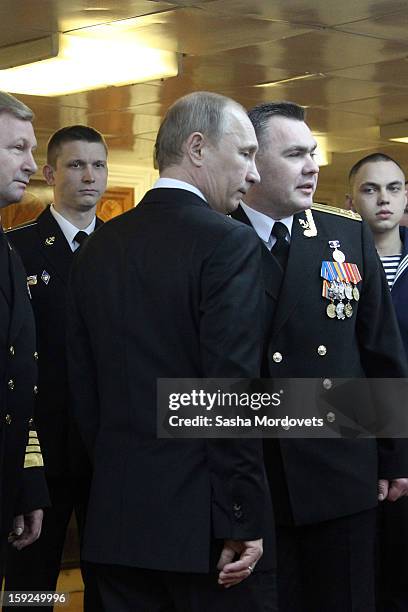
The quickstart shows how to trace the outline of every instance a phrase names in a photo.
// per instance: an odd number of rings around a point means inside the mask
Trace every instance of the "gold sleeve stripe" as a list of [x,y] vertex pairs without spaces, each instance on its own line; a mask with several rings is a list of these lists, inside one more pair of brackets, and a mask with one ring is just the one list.
[[38,467],[42,467],[44,466],[43,459],[41,453],[27,453],[25,457],[24,466],[24,468]]
[[31,445],[26,447],[26,454],[37,452],[41,454],[41,449],[39,444],[35,445]]
[[24,466],[24,468],[39,467],[43,467],[44,463],[43,462],[40,445],[38,439],[37,432],[34,430],[30,430],[29,433],[28,443],[26,447]]

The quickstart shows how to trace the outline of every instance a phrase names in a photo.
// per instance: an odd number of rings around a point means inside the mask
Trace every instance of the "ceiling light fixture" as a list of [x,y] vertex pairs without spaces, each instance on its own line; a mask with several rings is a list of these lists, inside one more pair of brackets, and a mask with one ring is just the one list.
[[255,85],[253,87],[260,88],[265,88],[278,86],[302,80],[310,79],[324,78],[326,75],[322,73],[306,73],[304,74],[288,78],[275,81],[267,82]]
[[408,120],[403,122],[388,125],[380,126],[380,135],[381,139],[404,143],[408,143]]
[[[111,86],[119,86],[175,76],[178,74],[178,57],[176,53],[146,47],[137,43],[133,37],[111,37],[109,41],[101,37],[76,36],[75,34],[60,34],[58,40],[57,49],[48,55],[49,59],[38,60],[38,40],[35,49],[37,55],[28,55],[30,42],[24,43],[25,56],[30,58],[31,63],[19,61],[20,52],[16,56],[14,67],[0,70],[0,89],[13,93],[46,96],[55,96],[68,94]],[[8,57],[13,56],[12,49],[8,47]],[[11,65],[9,59],[7,66]]]
[[317,143],[317,147],[315,153],[315,160],[319,167],[324,166],[330,165],[332,161],[332,153],[328,149],[327,135],[318,134],[312,133]]

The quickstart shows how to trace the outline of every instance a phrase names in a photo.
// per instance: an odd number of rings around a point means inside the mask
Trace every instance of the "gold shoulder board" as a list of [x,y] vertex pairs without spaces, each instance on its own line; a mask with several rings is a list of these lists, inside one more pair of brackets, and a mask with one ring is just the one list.
[[348,218],[354,220],[358,221],[362,221],[361,216],[357,213],[351,210],[347,210],[342,208],[330,206],[325,204],[313,203],[311,208],[320,212],[325,212],[329,214],[332,214]]

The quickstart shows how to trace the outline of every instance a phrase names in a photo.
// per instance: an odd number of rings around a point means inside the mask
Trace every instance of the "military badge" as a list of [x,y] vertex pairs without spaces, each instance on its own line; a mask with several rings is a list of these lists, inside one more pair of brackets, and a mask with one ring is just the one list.
[[46,237],[45,244],[48,246],[52,246],[54,244],[55,240],[55,236],[51,236],[47,238]]
[[299,219],[299,223],[303,229],[303,235],[308,238],[317,236],[317,229],[314,220],[312,212],[310,209],[305,211],[306,221],[303,219]]
[[50,274],[46,271],[44,269],[41,275],[41,279],[47,286],[49,282],[51,277],[50,278]]

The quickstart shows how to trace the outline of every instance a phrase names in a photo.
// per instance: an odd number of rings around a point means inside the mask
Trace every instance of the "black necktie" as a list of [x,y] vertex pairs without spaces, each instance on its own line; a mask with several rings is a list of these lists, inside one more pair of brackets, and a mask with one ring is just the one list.
[[271,233],[276,239],[275,243],[270,252],[276,257],[284,272],[285,271],[288,257],[289,251],[290,246],[286,238],[288,234],[288,229],[282,222],[276,221],[273,226]]
[[88,238],[88,234],[85,232],[81,230],[79,231],[78,231],[74,238],[74,239],[79,245],[78,250],[80,249],[84,241]]

